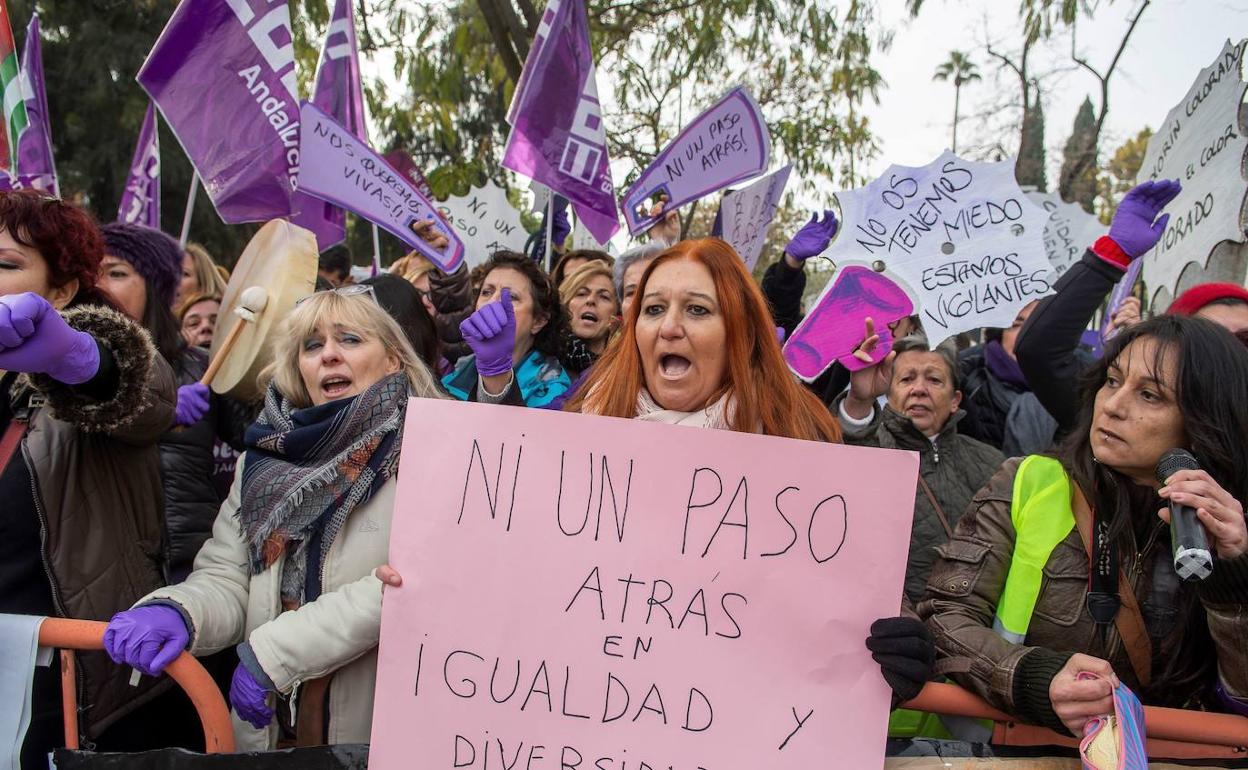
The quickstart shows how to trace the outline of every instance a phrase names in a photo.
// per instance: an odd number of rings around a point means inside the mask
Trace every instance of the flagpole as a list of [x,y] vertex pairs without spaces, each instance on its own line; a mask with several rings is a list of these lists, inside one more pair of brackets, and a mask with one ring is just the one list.
[[188,241],[195,201],[199,187],[200,179],[197,171],[194,171],[184,212],[184,217],[180,237],[180,245],[184,250]]
[[378,275],[381,271],[381,262],[380,247],[379,230],[377,225],[373,222],[372,227],[373,253],[373,263],[372,272],[374,277]]
[[548,199],[546,215],[546,231],[545,235],[546,243],[546,270],[548,274],[552,270],[553,262],[553,206],[555,194],[552,190]]

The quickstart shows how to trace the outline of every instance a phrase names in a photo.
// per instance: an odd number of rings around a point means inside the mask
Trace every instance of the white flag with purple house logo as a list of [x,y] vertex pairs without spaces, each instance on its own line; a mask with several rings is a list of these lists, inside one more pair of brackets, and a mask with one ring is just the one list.
[[583,0],[550,0],[544,12],[509,110],[508,121],[512,125],[502,165],[549,187],[570,201],[580,219],[599,242],[606,242],[619,228],[619,222],[590,44],[586,12]]

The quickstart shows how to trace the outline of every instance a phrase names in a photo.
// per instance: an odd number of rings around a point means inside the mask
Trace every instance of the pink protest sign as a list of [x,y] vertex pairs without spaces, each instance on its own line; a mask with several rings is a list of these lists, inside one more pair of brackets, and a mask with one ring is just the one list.
[[661,195],[668,201],[664,210],[669,211],[740,181],[765,173],[769,164],[770,146],[767,128],[761,111],[745,88],[738,86],[692,121],[640,175],[624,197],[622,207],[630,233],[636,235],[652,227],[660,218],[649,216],[649,206]]
[[850,265],[841,269],[818,299],[815,309],[804,318],[784,347],[784,355],[792,370],[803,380],[811,383],[838,359],[852,372],[870,366],[852,355],[865,337],[865,319],[870,317],[881,340],[872,353],[872,363],[879,363],[891,349],[892,337],[888,324],[913,314],[913,305],[906,292],[891,279],[864,266]]
[[[872,620],[899,612],[918,462],[912,453],[488,405],[412,400],[390,552],[405,585],[385,591],[370,761],[371,770],[511,767],[532,770],[741,770],[827,767],[881,767],[890,693],[863,643]],[[439,436],[438,452],[428,452],[428,436]]]

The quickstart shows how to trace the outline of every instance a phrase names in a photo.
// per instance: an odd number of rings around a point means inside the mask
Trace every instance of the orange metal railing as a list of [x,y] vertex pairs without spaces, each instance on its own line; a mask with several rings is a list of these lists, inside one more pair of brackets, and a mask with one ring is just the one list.
[[[61,660],[65,737],[67,749],[79,748],[78,731],[75,650],[103,650],[103,637],[107,624],[103,622],[47,618],[40,627],[39,645],[61,649]],[[216,684],[197,660],[184,651],[165,671],[187,693],[199,715],[204,733],[206,753],[230,753],[234,751],[234,739],[228,709]]]
[[[1163,759],[1244,758],[1248,755],[1248,718],[1234,715],[1144,706],[1149,758]],[[977,696],[955,685],[931,682],[927,684],[917,698],[902,705],[906,708],[942,714],[992,720],[995,724],[992,743],[998,745],[1032,746],[1037,745],[1077,746],[1079,741],[1046,728],[1025,724],[994,708]]]

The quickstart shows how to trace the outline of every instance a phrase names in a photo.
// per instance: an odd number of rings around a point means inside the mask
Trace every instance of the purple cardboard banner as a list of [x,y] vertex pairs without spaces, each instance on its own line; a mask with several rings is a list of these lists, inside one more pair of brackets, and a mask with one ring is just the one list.
[[738,86],[692,121],[658,156],[640,176],[623,198],[622,207],[627,226],[632,235],[640,234],[658,222],[658,217],[650,217],[647,203],[659,193],[667,196],[665,210],[669,211],[738,182],[764,173],[769,165],[770,145],[766,124],[759,108],[744,87]]
[[1115,286],[1110,296],[1101,330],[1101,340],[1108,341],[1117,334],[1117,329],[1110,330],[1109,325],[1113,317],[1118,311],[1126,299],[1131,296],[1132,290],[1142,271],[1144,263],[1142,258],[1133,259],[1125,274]]
[[117,216],[118,221],[139,224],[160,230],[160,161],[159,138],[155,107],[149,104],[133,157]]
[[880,341],[872,355],[872,364],[881,361],[891,349],[892,339],[888,324],[914,313],[913,305],[907,293],[891,279],[864,266],[850,265],[841,269],[819,298],[813,311],[805,317],[784,346],[784,355],[792,370],[804,381],[811,382],[839,359],[851,372],[871,366],[852,355],[864,338],[866,317],[872,319]]
[[[357,45],[351,0],[336,0],[319,61],[313,96],[311,102],[346,127],[358,138],[366,142],[367,136]],[[346,237],[346,212],[342,209],[296,191],[292,206],[298,212],[291,218],[293,223],[311,231],[316,238],[319,251],[323,251],[344,241]]]
[[598,96],[584,0],[548,0],[506,118],[512,127],[506,146],[503,166],[543,184],[569,200],[578,217],[601,244],[607,242],[619,227],[605,132]]
[[37,13],[30,18],[23,51],[20,78],[28,123],[18,139],[17,169],[24,185],[49,192],[56,197],[60,195],[53,156],[44,75],[41,52],[41,35],[39,18]]
[[[425,255],[445,272],[453,272],[463,259],[465,248],[459,237],[440,217],[434,204],[417,190],[406,177],[395,169],[363,141],[311,103],[303,102],[301,109],[303,164],[298,180],[299,190],[354,213],[386,230],[414,249]],[[433,220],[435,228],[448,238],[449,244],[441,251],[434,248],[416,233],[412,226],[424,220]]]
[[299,118],[293,42],[286,0],[182,0],[139,72],[138,82],[147,91],[193,164],[221,219],[230,224],[286,217],[291,214],[291,198],[300,169]]

